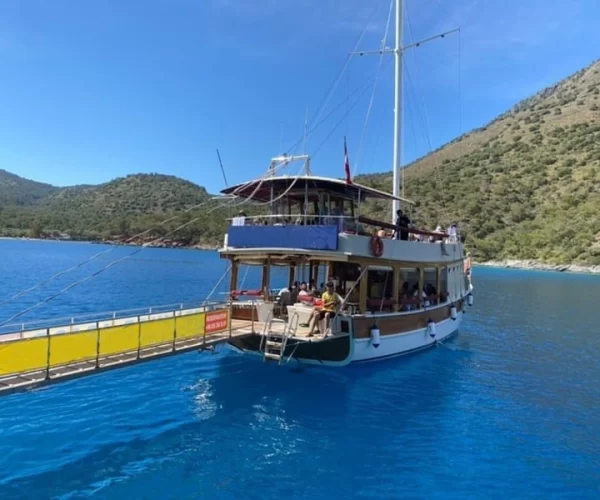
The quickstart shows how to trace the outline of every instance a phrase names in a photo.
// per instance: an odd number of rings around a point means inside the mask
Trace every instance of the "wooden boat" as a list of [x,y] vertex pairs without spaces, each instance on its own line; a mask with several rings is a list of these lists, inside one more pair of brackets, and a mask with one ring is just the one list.
[[[407,47],[402,46],[402,0],[396,0],[396,48],[361,53],[392,54],[395,59],[395,101],[393,157],[393,195],[352,182],[346,153],[346,180],[311,175],[310,156],[281,156],[272,160],[269,174],[262,178],[225,189],[222,193],[235,200],[238,206],[258,203],[269,211],[259,216],[247,217],[243,212],[233,219],[220,254],[231,262],[230,296],[233,321],[249,320],[260,324],[259,328],[252,327],[251,334],[230,339],[230,345],[244,352],[282,363],[293,359],[303,363],[338,365],[385,358],[409,353],[433,346],[455,334],[459,329],[466,305],[472,305],[473,299],[469,266],[456,227],[451,235],[441,231],[431,232],[361,216],[368,200],[391,201],[393,222],[402,204],[410,206],[411,202],[404,198],[403,171],[400,166],[402,54]],[[292,286],[304,272],[310,283],[330,282],[341,299],[341,307],[329,312],[332,319],[319,312],[320,306],[317,300],[299,300]],[[245,265],[262,267],[261,287],[251,292],[238,291],[239,268]],[[290,290],[276,297],[271,289],[271,275],[286,267]],[[304,162],[304,175],[288,176],[275,175],[280,167],[298,161]],[[304,325],[314,315],[319,325],[319,334],[310,336],[313,326],[309,329]],[[386,237],[391,229],[399,238]]]
[[[466,304],[472,304],[472,285],[464,270],[465,251],[457,235],[419,230],[413,227],[402,228],[359,215],[367,200],[409,201],[368,187],[336,179],[306,175],[291,177],[271,177],[228,188],[223,193],[269,205],[271,214],[264,216],[238,216],[230,227],[220,254],[231,262],[230,294],[232,299],[231,315],[234,321],[254,319],[263,329],[253,335],[232,339],[230,344],[239,350],[283,363],[292,359],[305,363],[339,365],[405,354],[432,346],[458,332]],[[344,302],[331,321],[320,320],[320,333],[309,338],[310,329],[303,325],[318,308],[318,298],[301,300],[293,298],[293,289],[276,297],[271,288],[271,277],[275,270],[281,277],[281,268],[286,268],[290,286],[304,273],[307,283],[331,282]],[[262,267],[262,285],[254,291],[238,290],[239,267],[247,265]],[[401,240],[379,235],[382,228],[406,234]]]

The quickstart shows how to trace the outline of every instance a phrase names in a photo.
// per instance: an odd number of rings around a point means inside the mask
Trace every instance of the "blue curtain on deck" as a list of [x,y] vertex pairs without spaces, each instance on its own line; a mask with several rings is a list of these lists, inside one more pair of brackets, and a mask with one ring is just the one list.
[[305,226],[295,225],[288,226],[230,226],[228,233],[228,246],[238,248],[301,248],[313,250],[338,250],[338,225],[309,225]]

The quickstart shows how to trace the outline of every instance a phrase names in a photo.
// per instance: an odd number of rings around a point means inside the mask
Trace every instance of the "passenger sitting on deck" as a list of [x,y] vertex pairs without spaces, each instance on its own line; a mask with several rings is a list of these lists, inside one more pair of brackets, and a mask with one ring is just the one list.
[[326,333],[329,328],[330,320],[335,317],[338,310],[343,304],[343,299],[334,290],[334,286],[333,282],[328,282],[326,289],[322,296],[323,306],[319,309],[315,309],[309,322],[310,330],[308,337],[312,337],[317,326],[317,322],[324,319],[326,322],[324,334]]
[[437,303],[437,290],[436,288],[433,284],[429,283],[425,286],[424,292],[426,296],[431,302],[434,305],[438,304]]
[[307,284],[306,282],[302,282],[300,285],[300,290],[298,296],[299,298],[303,297],[306,298],[310,296],[311,296],[311,294],[308,290]]

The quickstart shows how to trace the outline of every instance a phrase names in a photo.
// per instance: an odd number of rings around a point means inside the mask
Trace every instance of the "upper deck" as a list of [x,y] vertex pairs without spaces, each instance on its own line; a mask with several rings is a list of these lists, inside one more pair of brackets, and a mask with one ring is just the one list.
[[[262,255],[285,254],[305,255],[309,258],[344,261],[351,257],[369,258],[402,262],[430,263],[458,261],[464,257],[463,247],[456,238],[449,238],[445,233],[425,231],[412,227],[406,229],[407,240],[398,240],[391,238],[395,226],[389,222],[374,220],[360,215],[366,200],[390,201],[398,200],[408,205],[412,202],[369,187],[336,179],[306,175],[296,176],[272,176],[227,188],[222,193],[243,201],[236,203],[239,212],[231,221],[221,253],[229,256],[252,259]],[[373,235],[379,235],[382,243],[382,252],[373,252]]]

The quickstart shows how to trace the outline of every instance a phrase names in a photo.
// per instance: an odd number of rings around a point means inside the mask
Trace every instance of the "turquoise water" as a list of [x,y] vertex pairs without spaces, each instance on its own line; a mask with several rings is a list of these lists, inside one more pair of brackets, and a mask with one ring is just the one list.
[[[410,357],[341,369],[289,369],[263,364],[226,350],[213,354],[189,353],[0,398],[0,498],[108,498],[112,499],[263,498],[555,498],[597,498],[600,494],[600,338],[596,310],[600,289],[599,277],[476,268],[476,302],[467,315],[459,336],[447,345]],[[215,253],[180,250],[146,250],[31,314],[32,318],[184,301],[205,296],[226,268]],[[0,300],[104,248],[95,245],[7,241],[0,241]],[[1,306],[0,318],[5,318],[87,274],[83,269],[11,306]],[[131,250],[120,248],[89,266],[92,271]]]

